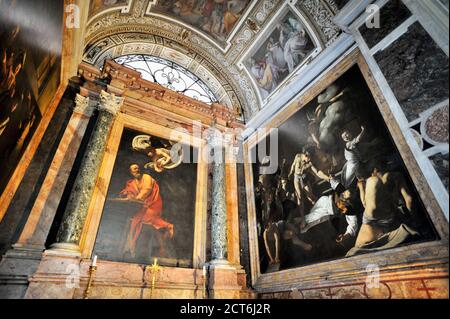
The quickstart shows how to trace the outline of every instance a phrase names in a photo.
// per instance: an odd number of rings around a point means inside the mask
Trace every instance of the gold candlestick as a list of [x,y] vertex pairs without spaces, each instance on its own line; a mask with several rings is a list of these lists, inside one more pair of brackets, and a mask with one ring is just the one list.
[[151,291],[150,298],[151,300],[153,296],[153,292],[155,288],[156,284],[157,273],[162,270],[162,266],[161,268],[158,264],[158,259],[156,258],[154,258],[154,262],[152,266],[147,266],[147,269],[151,271],[152,273],[152,278]]
[[89,269],[89,276],[88,283],[86,289],[84,293],[84,299],[89,299],[89,297],[91,290],[93,282],[94,275],[97,269],[97,266],[90,266]]

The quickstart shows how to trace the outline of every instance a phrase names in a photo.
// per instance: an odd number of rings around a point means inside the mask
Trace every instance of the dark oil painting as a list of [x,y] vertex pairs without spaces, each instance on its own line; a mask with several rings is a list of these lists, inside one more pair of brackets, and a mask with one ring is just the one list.
[[160,0],[152,9],[153,12],[169,15],[181,20],[186,23],[204,32],[220,42],[224,42],[230,36],[238,22],[245,13],[251,1],[249,0]]
[[100,258],[106,260],[131,263],[150,264],[157,258],[159,264],[167,266],[182,267],[192,267],[195,213],[197,165],[186,160],[186,156],[193,154],[194,150],[187,146],[181,147],[175,159],[172,150],[174,143],[125,128],[121,141],[96,241],[94,252]]
[[0,61],[1,65],[0,74],[0,165],[2,169],[0,176],[0,195],[5,187],[37,128],[49,104],[49,99],[40,99],[44,95],[51,98],[54,94],[59,83],[59,77],[61,62],[61,40],[63,16],[63,1],[45,0],[34,1],[28,0],[19,1],[4,0],[0,2]]
[[431,222],[367,85],[358,67],[354,66],[305,107],[301,109],[279,128],[278,172],[271,175],[262,175],[260,168],[269,164],[268,157],[254,164],[255,200],[257,216],[261,271],[266,273],[400,247],[416,242],[435,240],[437,236]]

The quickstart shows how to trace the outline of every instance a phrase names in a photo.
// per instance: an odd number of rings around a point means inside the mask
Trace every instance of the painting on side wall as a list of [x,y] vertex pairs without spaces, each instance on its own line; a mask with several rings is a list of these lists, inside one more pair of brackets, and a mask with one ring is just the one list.
[[188,148],[193,155],[193,148],[185,147],[174,153],[172,142],[125,128],[121,141],[95,245],[94,252],[100,259],[120,262],[150,264],[157,258],[159,264],[167,266],[182,267],[192,267],[193,255],[195,211],[197,168],[197,164],[189,163],[184,159],[190,154],[184,154]]
[[43,95],[52,98],[59,83],[59,75],[61,63],[61,39],[63,15],[63,2],[50,0],[30,1],[19,1],[5,0],[0,2],[0,61],[1,65],[0,74],[0,165],[2,169],[0,176],[0,194],[2,193],[36,130],[50,102],[49,100],[40,100]]
[[225,42],[231,34],[241,18],[245,13],[250,4],[251,0],[180,0],[176,1],[170,0],[160,0],[151,10],[156,13],[168,15],[181,20],[186,23],[204,32],[219,42]]
[[126,6],[130,0],[91,0],[90,5],[89,12],[89,16],[91,17],[104,10],[110,9],[113,8]]
[[[261,174],[260,168],[271,164],[268,158],[253,165],[255,196],[261,268],[262,273],[267,273],[401,247],[412,243],[435,240],[437,236],[423,204],[359,68],[356,65],[279,127],[279,148],[277,158],[279,167],[277,173],[270,175]],[[257,148],[269,141],[261,141]]]
[[286,79],[301,65],[306,61],[317,48],[317,44],[313,41],[313,37],[305,26],[300,18],[293,11],[288,11],[274,22],[267,36],[257,42],[262,45],[259,45],[244,63],[251,76],[259,89],[262,100],[266,100],[277,88]]

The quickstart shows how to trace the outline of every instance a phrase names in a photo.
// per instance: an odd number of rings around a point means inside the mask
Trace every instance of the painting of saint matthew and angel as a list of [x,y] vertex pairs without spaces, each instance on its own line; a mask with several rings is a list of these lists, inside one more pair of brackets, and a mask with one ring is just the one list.
[[123,135],[112,178],[95,246],[95,254],[106,260],[124,262],[150,264],[156,257],[162,265],[182,267],[188,267],[192,264],[196,191],[192,184],[196,180],[197,172],[197,165],[184,163],[185,147],[175,150],[175,143],[149,135],[126,129]]
[[262,272],[270,272],[400,247],[416,242],[436,239],[436,235],[425,209],[390,135],[362,74],[356,66],[355,66],[306,106],[300,110],[279,128],[278,173],[271,175],[259,175],[261,166],[270,165],[270,156],[254,165],[255,197],[261,265]]

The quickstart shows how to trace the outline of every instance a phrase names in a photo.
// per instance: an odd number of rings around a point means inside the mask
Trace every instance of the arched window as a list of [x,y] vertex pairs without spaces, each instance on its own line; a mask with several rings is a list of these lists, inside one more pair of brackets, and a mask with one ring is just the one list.
[[201,80],[191,72],[175,63],[161,58],[148,55],[137,54],[135,55],[128,55],[116,58],[114,61],[124,66],[135,70],[141,73],[144,79],[158,84],[172,90],[185,95],[199,101],[209,104],[217,102],[217,99],[214,94],[202,80]]

